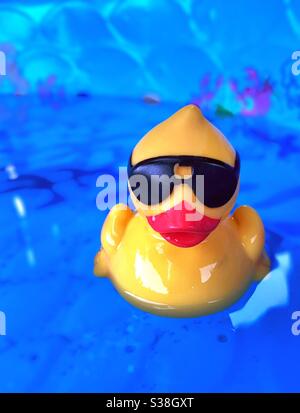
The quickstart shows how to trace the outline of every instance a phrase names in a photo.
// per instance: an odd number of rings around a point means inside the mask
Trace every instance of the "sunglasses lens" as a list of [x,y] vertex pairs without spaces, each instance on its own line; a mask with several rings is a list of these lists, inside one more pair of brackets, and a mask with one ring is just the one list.
[[138,200],[139,201],[146,205],[151,205],[150,201],[151,197],[151,188],[149,184],[148,185],[148,180],[146,176],[133,174],[129,179],[129,184],[132,191],[134,195]]
[[133,174],[129,178],[129,184],[132,191],[137,199],[144,204],[149,206],[159,204],[170,196],[174,188],[174,183],[172,179],[173,171],[172,166],[155,164],[136,168]]
[[203,175],[203,180],[205,180],[200,182],[204,183],[199,187],[199,181],[193,179],[193,191],[199,200],[204,201],[205,206],[212,208],[216,208],[224,205],[230,200],[234,193],[237,185],[238,179],[234,171],[224,167],[220,165],[207,164],[202,170],[198,170],[198,175]]

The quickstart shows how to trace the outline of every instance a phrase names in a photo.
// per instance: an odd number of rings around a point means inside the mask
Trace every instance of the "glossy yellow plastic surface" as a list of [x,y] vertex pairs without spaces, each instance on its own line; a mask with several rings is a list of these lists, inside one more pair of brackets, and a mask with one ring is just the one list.
[[[266,275],[269,269],[269,261],[264,251],[264,229],[262,221],[254,209],[247,206],[239,207],[231,217],[229,214],[234,205],[238,193],[238,189],[226,205],[218,208],[209,208],[198,203],[197,207],[208,217],[222,220],[205,240],[194,246],[187,248],[181,248],[168,242],[148,224],[147,216],[160,213],[170,207],[165,202],[146,211],[136,198],[131,193],[137,212],[132,212],[126,205],[116,205],[110,212],[101,231],[101,249],[96,256],[94,272],[99,276],[108,276],[122,296],[134,305],[146,311],[165,316],[184,317],[199,316],[223,310],[239,299],[253,281],[258,281]],[[221,160],[231,165],[234,165],[235,151],[222,133],[209,123],[195,105],[188,105],[152,130],[137,144],[132,157],[133,164],[155,156],[182,155],[199,155]],[[175,191],[172,195],[171,206],[178,202],[182,192]]]

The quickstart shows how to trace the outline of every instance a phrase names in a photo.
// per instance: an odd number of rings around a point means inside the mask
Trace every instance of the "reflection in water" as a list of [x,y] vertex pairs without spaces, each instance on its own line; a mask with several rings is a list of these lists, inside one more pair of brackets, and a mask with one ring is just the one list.
[[31,239],[31,235],[26,218],[27,214],[25,203],[22,198],[22,197],[18,195],[14,195],[13,198],[13,203],[16,211],[19,218],[19,223],[22,235],[23,240],[25,247],[25,251],[27,262],[30,267],[34,267],[36,264],[36,259],[34,250],[31,245],[32,244]]
[[26,249],[26,253],[28,264],[33,267],[33,265],[34,267],[36,263],[36,259],[35,256],[34,251],[33,249],[29,247],[29,248]]
[[230,314],[230,317],[234,328],[253,323],[261,318],[269,310],[275,307],[287,305],[289,297],[288,285],[287,276],[288,278],[288,273],[291,267],[291,258],[289,252],[284,252],[275,256],[278,262],[278,267],[272,270],[258,285],[254,293],[242,309],[239,310]]
[[10,164],[6,166],[5,170],[8,176],[9,181],[10,180],[14,180],[18,178],[18,174],[15,166],[11,164]]
[[16,210],[19,217],[24,218],[26,215],[26,210],[25,205],[21,197],[18,196],[14,196],[13,198],[13,202]]

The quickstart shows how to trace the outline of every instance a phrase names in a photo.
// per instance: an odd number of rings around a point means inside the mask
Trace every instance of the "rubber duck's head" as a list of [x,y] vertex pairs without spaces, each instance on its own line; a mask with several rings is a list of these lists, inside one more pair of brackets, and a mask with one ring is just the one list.
[[150,226],[169,242],[179,247],[191,247],[203,242],[218,225],[229,213],[233,207],[239,190],[239,158],[238,154],[220,131],[213,126],[202,114],[198,107],[192,104],[184,107],[169,118],[152,129],[138,142],[131,155],[128,166],[129,188],[133,202],[138,212],[146,217]]

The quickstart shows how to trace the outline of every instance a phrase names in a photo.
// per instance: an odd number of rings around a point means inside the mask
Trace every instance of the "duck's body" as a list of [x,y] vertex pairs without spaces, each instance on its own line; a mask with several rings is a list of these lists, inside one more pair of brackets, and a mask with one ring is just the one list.
[[[134,214],[124,206],[117,205],[111,212],[103,228],[101,239],[104,250],[96,257],[95,272],[99,275],[105,275],[109,276],[117,289],[124,298],[133,304],[146,311],[162,315],[181,317],[202,315],[215,312],[227,307],[240,298],[253,280],[262,278],[268,270],[268,260],[262,255],[264,242],[262,222],[257,214],[251,207],[240,207],[232,217],[228,217],[202,242],[190,248],[180,248],[170,243],[150,227],[146,218],[138,213]],[[243,224],[238,223],[242,216]]]
[[[108,276],[122,296],[130,302],[143,310],[161,315],[180,317],[197,316],[220,311],[234,303],[247,289],[252,281],[258,281],[268,272],[269,262],[264,252],[264,229],[261,219],[254,209],[246,206],[240,207],[230,217],[239,189],[239,156],[224,135],[210,124],[195,106],[189,105],[149,132],[137,145],[131,156],[129,170],[129,188],[137,212],[133,212],[125,205],[116,205],[110,212],[102,229],[101,238],[102,248],[95,258],[95,275]],[[166,196],[150,200],[142,197],[150,193],[147,189],[141,195],[135,188],[132,179],[140,176],[145,179],[153,190],[152,178],[166,176],[175,179]],[[204,175],[204,185],[199,193],[193,179]]]

